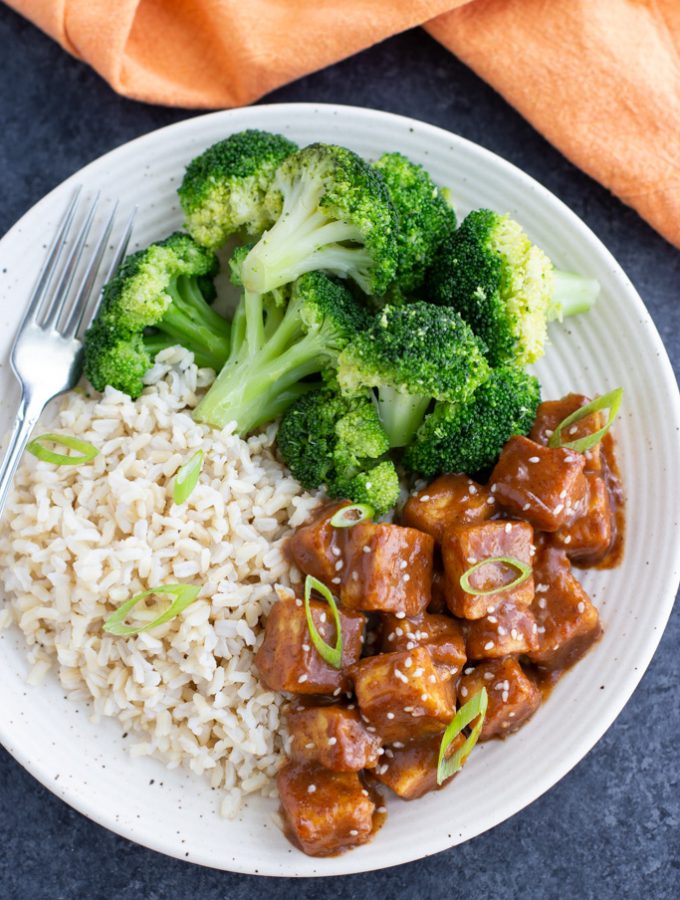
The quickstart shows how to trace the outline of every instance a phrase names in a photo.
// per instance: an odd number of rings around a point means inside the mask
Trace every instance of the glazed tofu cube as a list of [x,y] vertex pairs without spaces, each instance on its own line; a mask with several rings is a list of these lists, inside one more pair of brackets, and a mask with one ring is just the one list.
[[597,473],[586,471],[586,492],[582,506],[582,514],[570,524],[564,526],[554,533],[553,540],[554,545],[565,550],[570,559],[584,565],[593,565],[602,560],[610,550],[615,534],[615,520],[609,494],[603,476]]
[[368,732],[355,706],[349,707],[335,704],[319,705],[294,704],[286,712],[287,725],[291,736],[290,757],[297,762],[316,763],[334,771],[359,771],[365,768],[373,768],[378,762],[381,743],[376,734]]
[[[436,735],[386,749],[377,768],[373,774],[376,779],[387,786],[402,799],[409,800],[416,799],[447,784],[455,776],[451,776],[440,785],[437,784],[438,757],[443,733]],[[460,733],[451,743],[447,751],[447,757],[452,755],[465,743],[465,737]]]
[[427,533],[439,542],[448,526],[458,522],[478,522],[486,520],[494,510],[488,500],[490,495],[487,489],[464,475],[455,474],[441,476],[424,489],[412,495],[406,503],[401,514],[401,520],[403,524]]
[[490,488],[498,503],[511,513],[529,521],[539,530],[553,532],[568,523],[579,514],[586,487],[583,473],[585,462],[583,454],[563,448],[549,448],[521,436],[514,436],[505,446],[491,476]]
[[455,713],[455,708],[450,680],[445,680],[437,670],[429,650],[423,647],[417,647],[410,651],[381,654],[361,660],[354,668],[354,687],[361,714],[368,723],[369,730],[374,729],[384,742],[407,741],[425,735],[442,732]]
[[[539,406],[532,430],[529,437],[536,442],[547,446],[548,442],[558,425],[568,416],[583,406],[587,405],[591,401],[588,397],[578,394],[570,393],[560,400],[543,402]],[[599,411],[590,414],[563,431],[562,437],[563,441],[573,441],[587,436],[602,428],[606,422],[604,412]],[[602,468],[601,444],[599,443],[584,453],[586,472],[600,472]]]
[[485,686],[488,694],[488,707],[480,737],[480,742],[494,737],[504,737],[520,728],[540,706],[541,694],[535,683],[522,669],[518,662],[512,658],[505,658],[481,663],[475,667],[466,668],[458,686],[458,701],[461,706],[467,702]]
[[330,856],[367,842],[372,835],[375,804],[357,774],[348,772],[333,772],[320,766],[289,763],[277,773],[277,784],[285,826],[291,838],[306,854],[314,856]]
[[414,618],[430,603],[434,542],[431,536],[417,530],[395,525],[363,522],[347,530],[350,532],[345,555],[342,561],[340,595],[341,601],[346,608],[393,613]]
[[288,553],[297,567],[306,575],[311,575],[329,586],[336,575],[336,562],[341,553],[340,547],[344,539],[344,530],[333,527],[329,522],[337,511],[348,505],[348,500],[343,502],[322,506],[309,523],[297,529],[289,539],[287,546]]
[[[359,613],[339,609],[343,639],[342,648],[342,669],[338,670],[323,660],[313,645],[308,628],[304,608],[300,599],[280,599],[272,608],[266,620],[264,640],[255,657],[255,662],[262,680],[269,689],[306,694],[332,693],[336,690],[348,690],[351,684],[346,668],[356,662],[361,654],[365,617]],[[312,600],[310,606],[313,621],[319,633],[328,644],[335,645],[335,627],[328,605],[324,602]]]
[[425,613],[415,619],[399,619],[394,616],[386,615],[382,617],[381,640],[380,646],[383,652],[409,651],[418,646],[427,647],[435,664],[440,670],[440,674],[454,675],[459,673],[466,660],[465,641],[460,624],[448,616]]
[[[533,528],[526,522],[496,520],[472,525],[455,525],[447,530],[442,545],[442,552],[446,576],[446,597],[449,608],[453,614],[462,618],[475,619],[482,618],[502,603],[511,602],[518,606],[529,606],[533,598],[533,581],[531,577],[515,588],[488,595],[478,595],[466,591],[460,583],[461,577],[474,565],[484,560],[499,557],[513,557],[532,566],[533,542]],[[470,585],[477,590],[493,590],[516,579],[518,575],[517,570],[503,563],[491,563],[482,567],[470,576]]]
[[536,595],[532,610],[536,619],[538,646],[527,655],[540,668],[552,671],[566,669],[579,660],[600,636],[602,631],[597,610],[571,571],[571,565],[564,552],[556,548],[545,547],[537,557],[536,573]]
[[525,654],[537,647],[537,624],[530,610],[524,607],[518,607],[514,603],[506,602],[497,607],[485,617],[471,622],[467,625],[466,651],[469,658],[475,660],[497,658],[509,655]]

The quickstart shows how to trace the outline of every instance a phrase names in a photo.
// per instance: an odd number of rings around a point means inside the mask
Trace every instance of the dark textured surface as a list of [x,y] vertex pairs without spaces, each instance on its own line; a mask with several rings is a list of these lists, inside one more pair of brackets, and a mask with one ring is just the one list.
[[[324,881],[274,881],[207,870],[157,855],[96,826],[55,798],[0,749],[0,897],[33,900],[41,898],[197,898],[316,897],[392,897],[575,898],[645,897],[663,900],[680,896],[680,804],[678,750],[679,738],[680,616],[676,610],[651,666],[625,710],[592,752],[558,785],[523,812],[470,843],[416,863],[377,873]],[[602,188],[570,165],[494,92],[423,33],[411,32],[271,94],[269,101],[326,101],[370,106],[420,118],[466,136],[510,160],[542,182],[581,215],[616,256],[644,298],[660,330],[677,371],[680,364],[680,254]],[[73,60],[31,26],[2,6],[0,10],[0,45],[3,61],[0,82],[0,165],[3,175],[0,233],[4,231],[48,190],[92,159],[138,135],[188,116],[187,112],[140,105],[118,97],[89,69]]]

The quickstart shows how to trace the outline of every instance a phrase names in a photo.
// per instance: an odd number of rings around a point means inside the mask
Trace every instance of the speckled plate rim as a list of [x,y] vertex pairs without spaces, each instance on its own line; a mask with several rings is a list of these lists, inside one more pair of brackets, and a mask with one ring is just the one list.
[[[676,446],[676,459],[680,459],[675,431],[680,427],[680,397],[671,364],[659,335],[643,303],[618,263],[596,236],[563,202],[518,168],[480,146],[440,128],[412,119],[372,109],[328,104],[275,104],[216,112],[185,120],[142,136],[93,161],[60,184],[29,210],[0,241],[0,252],[9,243],[26,239],[31,225],[58,199],[63,203],[71,188],[123,153],[140,152],[161,136],[170,138],[201,130],[207,123],[223,122],[225,132],[248,127],[270,128],[270,118],[320,115],[337,117],[370,129],[377,123],[403,129],[422,137],[423,145],[445,141],[451,147],[471,152],[521,188],[531,192],[550,213],[559,218],[575,241],[580,242],[595,259],[607,269],[624,307],[633,313],[644,330],[644,339],[655,355],[654,374],[665,394],[667,439],[672,431]],[[680,576],[676,567],[668,572],[657,600],[653,622],[638,645],[637,669],[627,671],[611,693],[607,712],[586,730],[570,751],[556,760],[549,773],[537,778],[519,795],[504,801],[491,819],[461,830],[458,834],[428,833],[425,841],[415,836],[406,849],[393,851],[381,832],[372,846],[379,846],[379,853],[366,856],[362,850],[330,860],[310,860],[295,854],[288,869],[271,866],[265,858],[257,869],[238,860],[225,861],[194,848],[191,862],[238,872],[285,876],[334,875],[365,871],[400,864],[436,853],[488,830],[523,809],[551,787],[579,762],[611,725],[635,689],[652,658],[671,611]],[[183,859],[184,847],[148,834],[133,833],[115,821],[112,809],[102,809],[94,799],[57,790],[47,767],[34,759],[30,747],[16,745],[0,704],[0,741],[21,765],[49,789],[92,820],[121,835],[150,848]],[[666,533],[666,558],[680,559],[680,530],[675,522]]]

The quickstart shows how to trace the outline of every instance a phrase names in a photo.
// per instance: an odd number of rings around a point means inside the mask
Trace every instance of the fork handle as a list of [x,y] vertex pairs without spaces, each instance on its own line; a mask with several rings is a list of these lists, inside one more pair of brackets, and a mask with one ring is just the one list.
[[45,405],[41,400],[25,392],[21,398],[14,425],[5,455],[0,466],[0,516],[2,515],[7,497],[16,471],[32,431]]

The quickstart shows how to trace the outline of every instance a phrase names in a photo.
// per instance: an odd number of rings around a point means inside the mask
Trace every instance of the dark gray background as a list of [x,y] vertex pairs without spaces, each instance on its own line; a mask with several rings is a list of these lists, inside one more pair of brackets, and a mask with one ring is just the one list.
[[[0,748],[0,897],[33,900],[45,898],[201,898],[315,897],[450,898],[599,898],[644,896],[658,900],[680,896],[678,756],[680,659],[680,616],[676,611],[647,674],[615,725],[573,772],[526,810],[474,841],[422,861],[377,873],[320,881],[267,880],[203,869],[159,855],[122,839],[85,819],[43,788]],[[423,32],[414,30],[268,95],[266,101],[324,101],[368,106],[415,117],[452,130],[502,155],[542,182],[580,215],[616,256],[647,303],[678,372],[680,357],[678,286],[680,282],[680,254],[609,193],[572,166],[491,89]],[[141,134],[191,115],[186,111],[147,106],[120,98],[86,66],[75,61],[39,32],[3,6],[0,10],[0,109],[1,233],[56,184],[101,154]]]

